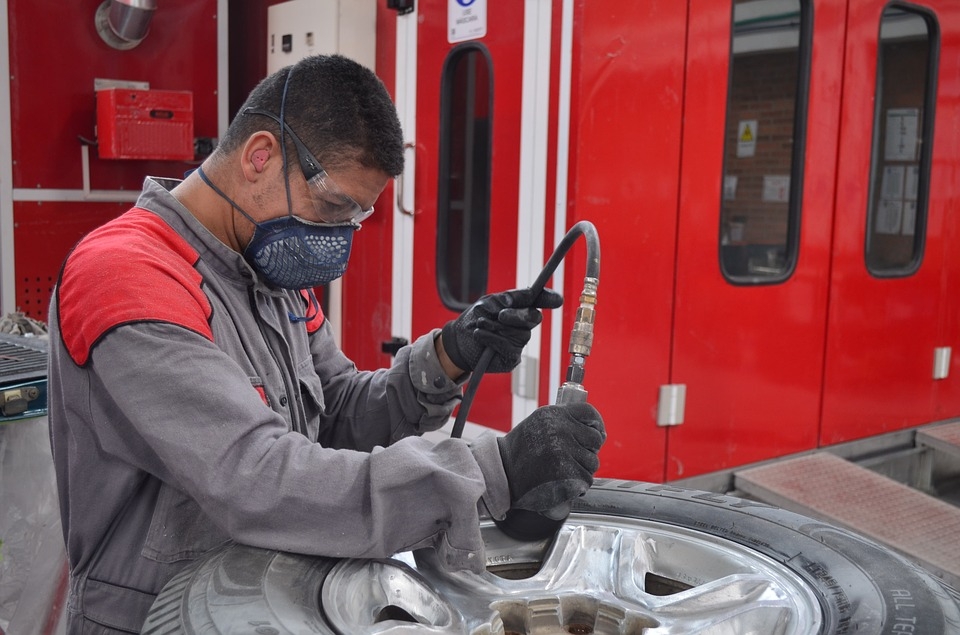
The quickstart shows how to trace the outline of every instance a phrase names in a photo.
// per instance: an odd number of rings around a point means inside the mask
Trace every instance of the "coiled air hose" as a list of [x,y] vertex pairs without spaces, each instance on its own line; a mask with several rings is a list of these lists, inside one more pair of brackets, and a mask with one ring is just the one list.
[[[584,285],[570,341],[569,351],[571,356],[566,375],[566,380],[558,391],[557,404],[586,402],[587,392],[582,385],[585,369],[585,358],[589,356],[592,345],[595,316],[596,292],[599,280],[600,262],[599,238],[595,226],[588,221],[580,221],[573,226],[562,239],[530,288],[532,297],[536,298],[576,240],[582,236],[586,239],[587,257]],[[569,514],[570,506],[566,504],[542,514],[525,510],[511,510],[503,521],[495,521],[500,530],[510,536],[522,540],[538,540],[548,536],[556,531]],[[494,355],[493,349],[488,347],[483,352],[473,372],[459,409],[451,434],[453,438],[461,437],[468,414],[480,382]]]

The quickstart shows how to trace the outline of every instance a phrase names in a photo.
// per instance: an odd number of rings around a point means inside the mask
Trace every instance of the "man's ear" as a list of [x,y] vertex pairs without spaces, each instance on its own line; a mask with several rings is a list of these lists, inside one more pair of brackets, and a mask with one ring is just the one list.
[[266,131],[258,131],[249,138],[243,148],[240,156],[241,164],[247,180],[253,181],[264,171],[267,164],[279,151],[279,147],[274,136]]

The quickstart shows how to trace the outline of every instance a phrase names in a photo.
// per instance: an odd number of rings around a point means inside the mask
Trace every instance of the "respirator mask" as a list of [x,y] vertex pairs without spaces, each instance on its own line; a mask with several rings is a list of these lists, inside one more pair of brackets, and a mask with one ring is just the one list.
[[[325,285],[342,276],[346,270],[351,250],[353,235],[363,221],[373,213],[373,207],[364,211],[357,202],[337,187],[316,158],[285,121],[284,108],[290,77],[288,72],[284,89],[279,116],[265,110],[247,108],[240,114],[265,116],[275,120],[280,127],[280,142],[288,210],[286,216],[258,223],[213,184],[199,167],[198,174],[209,186],[255,225],[255,231],[243,254],[252,267],[271,285],[285,289],[302,290]],[[315,214],[322,222],[313,222],[294,215],[291,195],[285,141],[288,135],[294,143],[300,168],[307,183]]]

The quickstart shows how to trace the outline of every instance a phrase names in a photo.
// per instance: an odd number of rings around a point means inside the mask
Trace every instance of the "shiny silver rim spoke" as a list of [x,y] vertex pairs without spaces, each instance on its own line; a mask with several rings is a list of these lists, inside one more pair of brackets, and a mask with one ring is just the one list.
[[[663,599],[662,603],[653,602],[652,607],[664,626],[674,625],[678,627],[677,632],[690,632],[689,628],[729,627],[719,632],[742,633],[741,627],[748,627],[751,632],[776,633],[792,632],[784,629],[790,622],[794,613],[794,600],[786,595],[785,589],[762,576],[735,574]],[[674,632],[669,629],[662,632]]]

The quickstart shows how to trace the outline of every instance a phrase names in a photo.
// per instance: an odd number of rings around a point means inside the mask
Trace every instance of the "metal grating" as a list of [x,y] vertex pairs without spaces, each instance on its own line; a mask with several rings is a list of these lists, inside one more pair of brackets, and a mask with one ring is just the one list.
[[47,340],[12,335],[0,334],[0,382],[7,383],[46,376],[47,370]]
[[955,588],[960,588],[960,543],[956,539],[960,532],[960,509],[825,451],[740,471],[735,474],[735,483],[738,489],[765,502],[841,525],[881,542],[905,555]]
[[916,438],[918,445],[930,447],[949,454],[960,456],[960,421],[941,425],[931,426],[919,429]]

